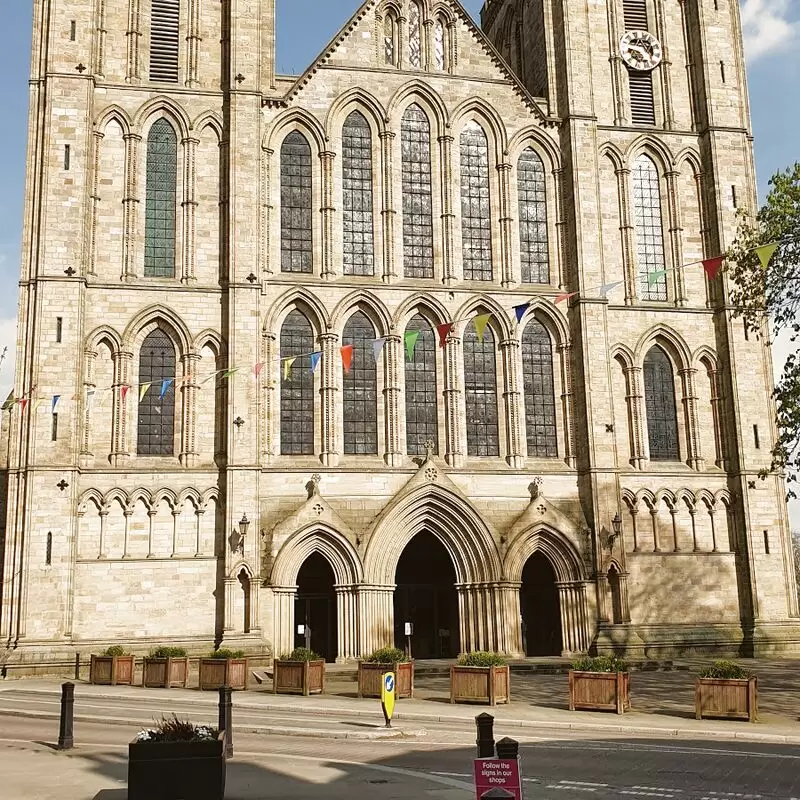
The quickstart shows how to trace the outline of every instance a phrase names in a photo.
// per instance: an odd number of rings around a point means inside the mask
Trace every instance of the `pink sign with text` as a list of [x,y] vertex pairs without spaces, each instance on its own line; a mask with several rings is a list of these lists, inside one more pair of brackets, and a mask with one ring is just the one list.
[[480,800],[482,794],[494,788],[501,788],[513,795],[516,800],[523,800],[519,763],[518,759],[482,758],[474,760],[474,779],[476,790],[476,799]]

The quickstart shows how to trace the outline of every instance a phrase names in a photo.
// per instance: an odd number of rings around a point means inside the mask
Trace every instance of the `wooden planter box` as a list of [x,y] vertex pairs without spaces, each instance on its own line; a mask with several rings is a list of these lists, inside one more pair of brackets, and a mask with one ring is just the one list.
[[222,659],[200,658],[199,663],[199,690],[215,690],[227,685],[236,690],[247,690],[249,672],[247,659]]
[[398,662],[387,664],[359,661],[358,668],[358,697],[381,698],[382,683],[381,679],[382,675],[388,672],[394,672],[396,688],[395,695],[396,699],[412,698],[414,689],[414,662]]
[[223,800],[225,792],[226,764],[224,753],[224,732],[220,732],[217,741],[166,742],[134,741],[129,744],[128,783],[128,800],[181,800],[186,797],[195,800]]
[[122,656],[100,656],[90,655],[90,683],[102,685],[132,685],[134,676],[134,656],[130,655]]
[[188,658],[184,657],[162,659],[144,658],[142,686],[152,688],[165,688],[178,687],[185,688],[188,677]]
[[614,711],[618,714],[631,710],[629,672],[606,673],[569,670],[569,707],[570,711],[583,710]]
[[311,661],[296,661],[273,659],[273,693],[290,694],[300,694],[306,696],[313,694],[320,694],[324,692],[325,672],[325,663],[323,659]]
[[696,719],[711,718],[742,719],[751,722],[757,722],[757,676],[745,679],[697,678],[695,694]]
[[510,699],[510,673],[508,665],[499,666],[479,667],[452,665],[450,669],[450,703],[477,703],[493,705],[500,703],[508,703]]

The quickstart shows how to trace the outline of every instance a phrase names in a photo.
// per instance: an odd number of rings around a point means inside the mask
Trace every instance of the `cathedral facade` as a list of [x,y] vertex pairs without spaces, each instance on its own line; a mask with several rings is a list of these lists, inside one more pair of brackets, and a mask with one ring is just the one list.
[[203,653],[215,643],[278,655],[307,643],[331,661],[356,659],[383,645],[405,645],[408,622],[416,658],[444,658],[480,648],[516,656],[612,652],[656,658],[694,651],[757,654],[792,651],[800,644],[800,627],[782,479],[759,479],[775,434],[769,349],[729,313],[726,275],[712,268],[735,234],[737,208],[757,202],[738,4],[735,0],[486,0],[479,29],[456,0],[366,0],[301,76],[275,74],[275,0],[35,0],[29,137],[16,385],[5,415],[4,521],[0,635],[7,665],[56,660],[118,642],[139,653],[166,642]]

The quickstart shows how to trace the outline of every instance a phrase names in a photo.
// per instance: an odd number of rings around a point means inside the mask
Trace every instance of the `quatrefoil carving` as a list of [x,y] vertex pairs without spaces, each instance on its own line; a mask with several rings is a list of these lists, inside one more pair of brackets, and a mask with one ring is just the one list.
[[438,473],[436,469],[432,467],[426,469],[424,474],[426,479],[430,481],[436,481],[438,477]]

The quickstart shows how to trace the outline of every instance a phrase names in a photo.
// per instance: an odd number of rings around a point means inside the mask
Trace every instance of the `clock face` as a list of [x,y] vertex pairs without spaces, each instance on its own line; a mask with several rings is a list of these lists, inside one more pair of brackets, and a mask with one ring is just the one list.
[[663,53],[661,45],[657,38],[647,31],[628,31],[620,40],[620,53],[624,62],[633,69],[643,71],[652,70],[661,62]]

